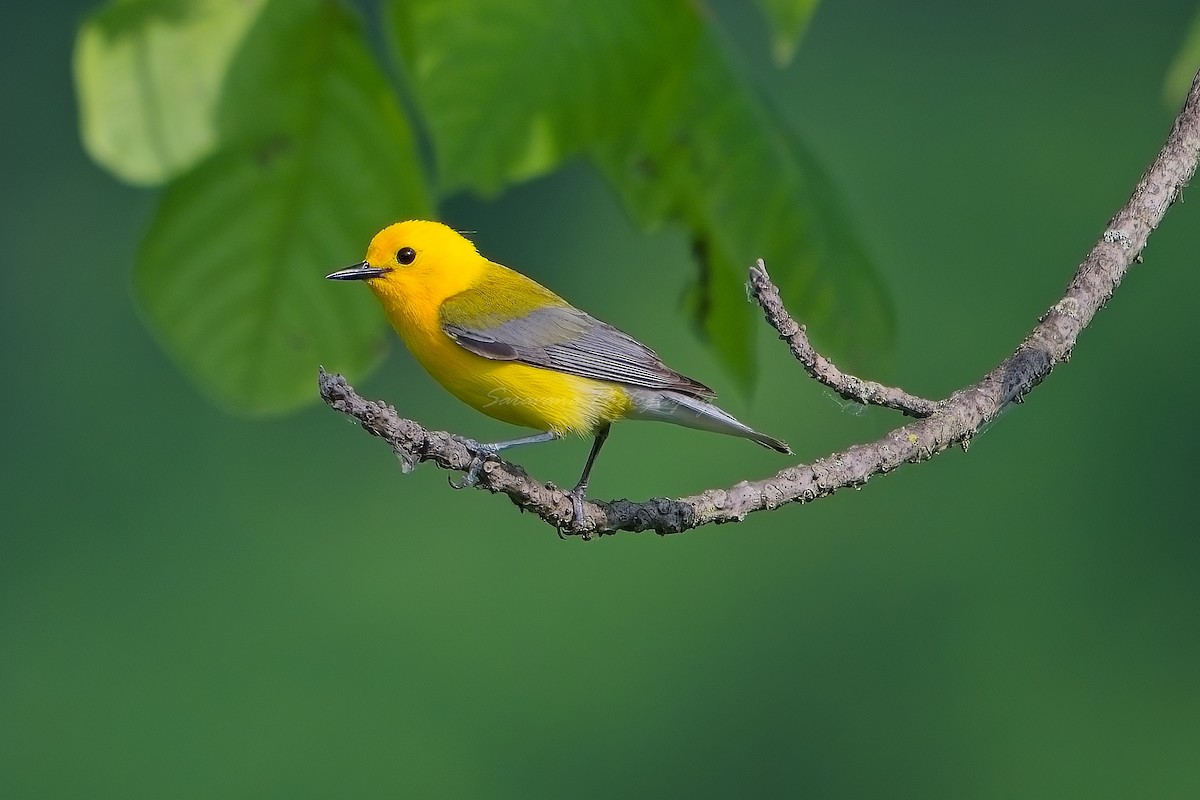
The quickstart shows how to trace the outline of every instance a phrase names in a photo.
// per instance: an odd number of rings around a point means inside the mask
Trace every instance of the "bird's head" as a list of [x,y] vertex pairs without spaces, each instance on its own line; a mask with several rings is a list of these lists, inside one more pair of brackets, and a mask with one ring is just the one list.
[[380,300],[407,303],[423,300],[437,303],[472,286],[486,263],[471,242],[460,234],[442,223],[422,220],[412,220],[391,224],[373,237],[363,261],[327,275],[328,280],[365,280]]

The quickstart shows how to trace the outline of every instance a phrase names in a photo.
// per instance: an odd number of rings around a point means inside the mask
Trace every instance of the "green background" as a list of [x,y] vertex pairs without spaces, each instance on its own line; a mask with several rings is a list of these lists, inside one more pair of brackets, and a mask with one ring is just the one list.
[[[1200,792],[1200,548],[1193,512],[1200,210],[1180,203],[1069,362],[970,446],[836,497],[666,539],[647,534],[560,543],[551,529],[483,492],[452,492],[435,468],[403,476],[387,449],[323,406],[269,421],[232,417],[208,404],[156,345],[131,301],[130,268],[155,195],[120,185],[88,161],[79,147],[69,65],[74,29],[91,2],[10,8],[0,34],[3,85],[0,323],[3,526],[0,542],[0,795],[10,798],[811,796],[815,797],[1186,797]],[[974,380],[1006,355],[1052,302],[1163,140],[1174,112],[1162,101],[1162,80],[1194,9],[1190,2],[1006,4],[828,2],[820,8],[793,65],[772,67],[761,17],[736,2],[716,4],[718,20],[744,60],[840,184],[893,297],[899,333],[879,377],[935,398]],[[856,414],[804,376],[765,329],[760,338],[761,377],[753,397],[742,396],[676,310],[692,264],[682,231],[640,235],[591,169],[578,164],[488,201],[455,196],[440,212],[494,258],[529,272],[593,313],[651,342],[673,365],[715,386],[732,412],[789,441],[805,461],[880,434],[899,420],[877,409]],[[616,429],[593,478],[593,497],[673,495],[769,474],[785,462],[741,441],[637,422]],[[396,345],[383,368],[358,386],[427,424],[489,439],[513,432],[450,400]],[[575,477],[587,444],[572,441],[520,454],[535,475],[566,484]]]

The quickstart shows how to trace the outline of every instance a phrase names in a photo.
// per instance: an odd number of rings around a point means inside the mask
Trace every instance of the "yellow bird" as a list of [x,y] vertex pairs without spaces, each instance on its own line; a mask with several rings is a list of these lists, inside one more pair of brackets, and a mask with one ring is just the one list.
[[743,437],[785,454],[792,452],[786,443],[753,430],[710,402],[715,395],[710,388],[667,367],[653,350],[627,334],[579,310],[532,279],[483,257],[469,240],[440,222],[413,220],[389,225],[373,237],[363,261],[325,276],[334,280],[365,280],[413,356],[444,388],[471,407],[502,421],[539,430],[539,434],[487,444],[470,441],[476,455],[463,486],[475,484],[484,457],[514,446],[558,439],[570,433],[595,437],[579,481],[569,494],[577,523],[583,519],[582,504],[591,470],[613,422],[626,418],[665,421],[688,427]]

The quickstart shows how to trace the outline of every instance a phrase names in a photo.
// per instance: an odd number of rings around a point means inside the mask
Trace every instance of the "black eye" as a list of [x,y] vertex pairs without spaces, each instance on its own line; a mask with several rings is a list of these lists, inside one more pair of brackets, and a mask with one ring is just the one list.
[[396,259],[399,264],[404,265],[412,264],[416,257],[416,253],[414,249],[410,247],[405,247],[396,252]]

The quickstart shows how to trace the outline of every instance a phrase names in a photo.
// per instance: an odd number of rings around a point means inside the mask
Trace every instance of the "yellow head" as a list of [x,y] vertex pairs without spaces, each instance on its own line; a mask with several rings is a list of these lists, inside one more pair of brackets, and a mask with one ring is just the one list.
[[417,220],[394,223],[373,236],[364,261],[330,274],[327,278],[341,280],[365,280],[386,309],[436,308],[447,298],[473,286],[482,274],[487,263],[471,242],[452,229],[438,222]]

